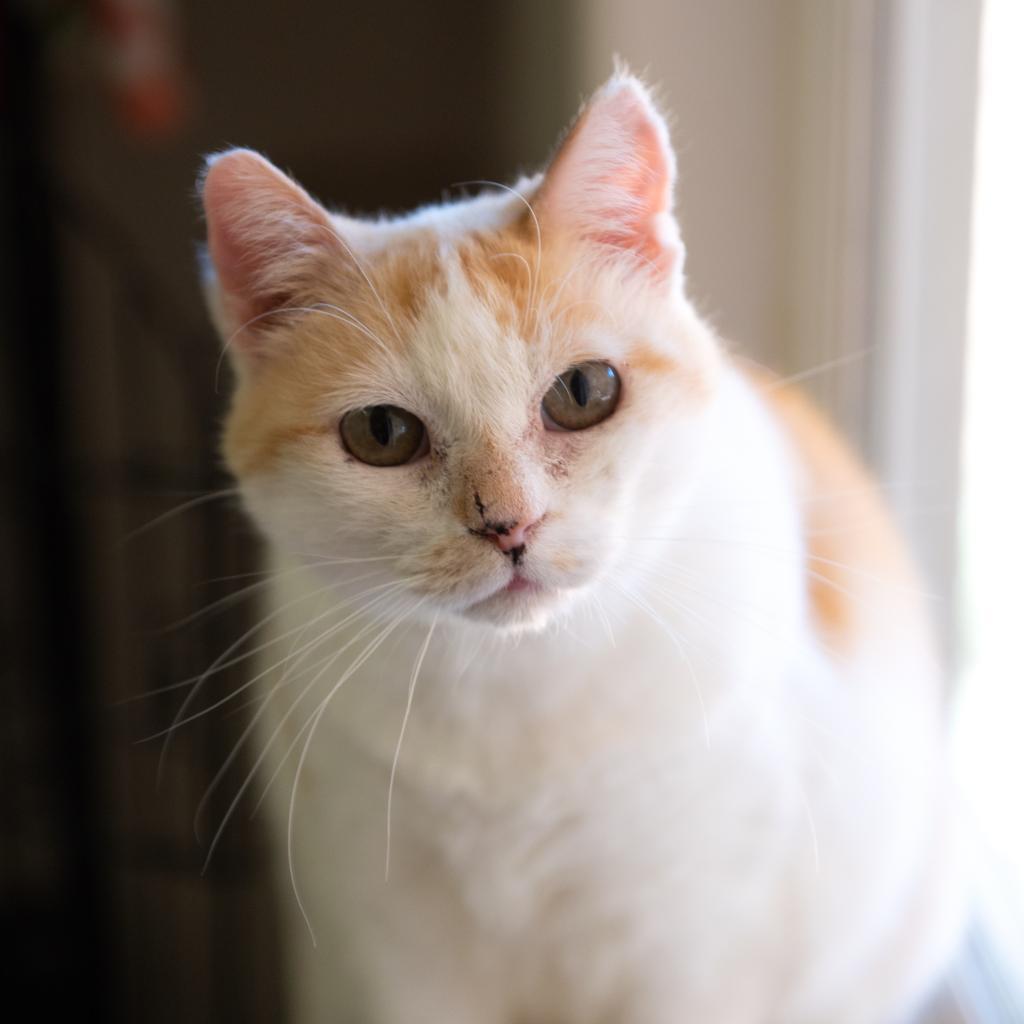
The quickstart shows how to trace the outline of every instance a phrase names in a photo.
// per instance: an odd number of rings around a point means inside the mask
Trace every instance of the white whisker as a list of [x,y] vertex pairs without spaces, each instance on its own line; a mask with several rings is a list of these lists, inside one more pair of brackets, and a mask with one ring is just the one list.
[[474,185],[494,187],[505,191],[516,197],[526,208],[532,220],[535,233],[535,253],[534,272],[532,276],[528,296],[528,308],[536,313],[534,304],[535,294],[535,285],[539,278],[542,255],[542,242],[540,222],[532,205],[518,190],[499,182],[490,180],[473,180],[454,183],[457,187]]
[[[331,665],[347,650],[378,625],[381,619],[377,618],[358,632],[325,660],[326,664],[304,688],[288,708],[269,736],[260,755],[255,760],[231,802],[210,842],[203,870],[207,869],[223,832],[242,798],[272,748],[277,737],[294,712]],[[199,816],[234,759],[281,687],[283,681],[279,681],[271,690],[251,720],[202,798],[196,812]],[[308,718],[306,723],[299,729],[259,798],[257,808],[263,800],[308,723]]]
[[572,310],[582,306],[592,306],[604,313],[609,320],[613,319],[605,305],[595,300],[584,299],[570,303],[559,310],[551,319],[550,323],[553,328],[560,321],[562,317]]
[[344,683],[364,664],[390,635],[427,598],[422,598],[410,610],[387,626],[377,638],[361,652],[302,726],[299,734],[308,727],[308,732],[300,756],[290,795],[287,822],[286,843],[287,863],[295,900],[309,932],[314,948],[317,944],[314,930],[300,894],[295,873],[293,839],[294,813],[297,793],[303,767],[319,722],[333,697]]
[[288,552],[292,557],[305,559],[302,564],[281,569],[271,568],[208,578],[201,583],[207,585],[259,577],[268,579],[288,575],[294,572],[315,568],[361,563],[385,561],[396,561],[399,556],[384,556],[337,558],[324,558],[318,555],[298,552]]
[[777,390],[789,385],[810,379],[827,372],[863,359],[875,351],[877,346],[868,346],[855,351],[827,361],[815,366],[784,377],[772,379],[767,386],[769,391]]
[[189,500],[176,506],[126,534],[117,542],[119,546],[123,545],[158,526],[175,516],[196,507],[218,500],[240,494],[240,488],[225,488]]
[[311,311],[319,311],[329,315],[334,314],[343,318],[343,321],[358,329],[367,337],[375,342],[386,352],[390,353],[390,348],[378,335],[370,330],[363,321],[350,312],[334,304],[325,302],[318,302],[311,307]]
[[[170,734],[190,722],[194,722],[225,704],[277,669],[286,664],[294,657],[317,646],[366,612],[367,608],[371,608],[381,603],[391,596],[391,591],[400,587],[403,581],[386,585],[385,593],[380,594],[367,604],[350,613],[318,636],[304,644],[296,651],[292,651],[245,683],[205,708],[186,718],[175,719],[172,725],[139,741],[143,742]],[[277,643],[299,630],[307,630],[315,622],[348,606],[359,598],[355,597],[345,599],[296,629],[277,637],[262,646],[267,646]]]
[[793,549],[740,538],[692,536],[688,537],[635,537],[630,539],[640,541],[659,541],[667,543],[720,544],[751,548],[766,554],[788,559],[796,563],[802,560],[815,562],[839,569],[883,586],[921,598],[932,600],[938,599],[936,594],[894,580],[890,580],[862,568],[815,554],[805,549]]
[[532,270],[527,260],[520,254],[512,252],[500,252],[492,255],[491,259],[506,258],[512,258],[517,260],[522,263],[526,270],[530,289],[532,290]]
[[820,874],[820,853],[818,831],[812,810],[806,794],[801,786],[801,792],[800,797],[803,808],[810,833],[815,875]]
[[[277,636],[232,658],[227,657],[263,627],[288,608],[320,593],[369,578],[377,573],[371,572],[355,578],[335,581],[319,589],[307,593],[277,608],[249,629],[218,656],[206,670],[194,676],[123,699],[120,703],[130,703],[189,686],[194,686],[204,680],[254,656],[267,647],[279,642],[303,627],[302,624]],[[353,596],[350,601],[356,600],[368,593],[372,593],[375,588],[370,588],[357,595]],[[328,611],[318,618],[325,617],[332,612]]]
[[383,302],[379,293],[361,262],[352,249],[341,235],[337,233],[336,237],[354,264],[390,324],[395,340],[399,338],[399,332],[390,312]]
[[416,659],[410,679],[407,701],[397,741],[390,774],[387,794],[386,819],[385,882],[389,879],[392,829],[392,809],[394,786],[401,748],[410,714],[417,680],[440,614],[436,613],[432,621]]
[[262,312],[250,318],[236,328],[223,344],[215,369],[214,391],[219,394],[219,379],[223,361],[236,338],[247,329],[260,321],[280,315],[297,313],[304,314],[319,314],[338,321],[359,331],[380,346],[384,352],[390,352],[390,348],[357,318],[346,311],[327,303],[319,303],[311,306],[283,306]]
[[[365,608],[356,611],[347,616],[340,622],[333,625],[314,640],[308,642],[298,651],[290,653],[256,675],[227,695],[187,717],[176,718],[172,725],[145,738],[138,742],[146,742],[161,736],[168,736],[181,727],[202,717],[229,702],[274,670],[300,654],[313,648],[364,612]],[[366,607],[371,607],[376,603],[384,601],[390,594],[380,595]],[[352,603],[349,599],[324,614],[329,614]],[[307,623],[303,626],[298,628],[307,629],[311,623]],[[279,642],[279,638],[273,642]]]
[[594,610],[599,620],[602,624],[608,636],[609,642],[613,649],[617,646],[611,623],[606,610],[595,589],[589,593],[589,604]]
[[709,722],[705,700],[690,659],[683,649],[681,642],[676,634],[648,603],[627,588],[619,581],[608,576],[609,582],[619,589],[624,596],[639,608],[647,613],[652,619],[667,635],[686,666],[694,688],[701,711],[706,745],[709,749],[711,744]]
[[[342,654],[389,617],[400,601],[402,593],[388,595],[392,603],[355,634],[340,648],[329,657],[326,665],[318,661],[317,666],[323,666],[285,713],[281,723],[283,725],[291,715],[297,706],[313,688],[318,681],[323,678]],[[270,791],[276,779],[301,736],[300,729],[293,738],[272,774],[265,784],[254,805],[253,817]],[[268,702],[280,687],[279,683],[268,696]],[[271,742],[276,736],[279,730],[275,730],[271,737]]]

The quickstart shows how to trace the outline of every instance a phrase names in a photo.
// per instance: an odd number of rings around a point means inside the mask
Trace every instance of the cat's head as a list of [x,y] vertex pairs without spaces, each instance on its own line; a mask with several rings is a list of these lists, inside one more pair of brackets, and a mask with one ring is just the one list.
[[714,340],[683,297],[683,249],[672,208],[675,165],[664,123],[640,82],[620,73],[589,101],[543,175],[393,220],[367,221],[330,214],[288,177],[253,152],[236,149],[211,158],[201,186],[208,227],[211,302],[238,380],[223,447],[253,517],[278,549],[314,561],[326,575],[347,575],[404,595],[404,609],[466,617],[513,629],[540,628],[608,577],[627,571],[636,546],[671,515],[699,463],[701,422],[715,389],[718,355]]

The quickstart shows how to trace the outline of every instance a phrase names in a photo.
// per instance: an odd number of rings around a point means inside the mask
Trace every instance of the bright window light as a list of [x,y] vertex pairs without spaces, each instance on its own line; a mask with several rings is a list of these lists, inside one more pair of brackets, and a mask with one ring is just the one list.
[[970,291],[961,520],[961,615],[963,659],[956,727],[958,770],[976,822],[985,867],[980,873],[986,921],[998,946],[1017,968],[1024,968],[1024,452],[1024,144],[1024,4],[1019,0],[986,0],[983,18]]

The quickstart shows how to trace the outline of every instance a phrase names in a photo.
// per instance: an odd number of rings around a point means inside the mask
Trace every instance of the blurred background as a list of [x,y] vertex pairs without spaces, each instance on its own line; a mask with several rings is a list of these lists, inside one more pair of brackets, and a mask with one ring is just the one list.
[[515,3],[297,0],[287,5],[237,0],[8,0],[0,9],[0,248],[0,677],[0,911],[13,954],[4,956],[6,1004],[28,995],[38,1017],[74,995],[77,1021],[283,1021],[278,943],[261,818],[235,817],[204,875],[205,846],[247,767],[243,756],[194,824],[195,811],[244,724],[244,714],[208,715],[177,733],[161,770],[159,742],[139,742],[171,723],[184,690],[137,698],[197,675],[256,622],[250,575],[260,569],[259,545],[229,497],[216,446],[227,381],[217,387],[218,346],[199,297],[194,248],[204,235],[193,188],[202,154],[234,143],[263,151],[327,203],[359,214],[435,201],[468,179],[508,180],[543,163],[585,94],[607,76],[617,53],[655,84],[673,117],[690,295],[737,352],[803,382],[835,416],[876,470],[928,576],[957,702],[957,755],[985,865],[981,885],[989,938],[937,1020],[1024,1021],[1014,994],[1024,967],[1019,899],[1024,892],[1023,756],[1024,674],[1017,651],[1024,472],[1013,442],[1024,437],[1024,326],[1020,289],[1024,5],[1008,0],[528,0]]

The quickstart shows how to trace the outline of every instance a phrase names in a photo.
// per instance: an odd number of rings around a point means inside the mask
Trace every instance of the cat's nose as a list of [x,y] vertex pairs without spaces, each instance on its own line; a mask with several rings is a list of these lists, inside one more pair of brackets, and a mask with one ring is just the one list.
[[537,520],[506,523],[485,522],[484,536],[490,540],[504,553],[511,553],[518,549],[525,547],[528,532],[536,525]]

